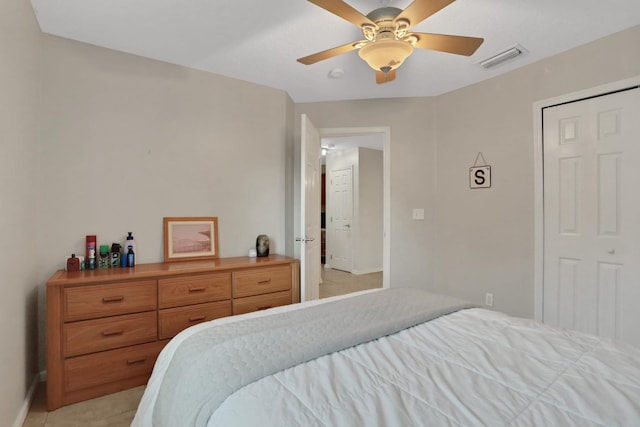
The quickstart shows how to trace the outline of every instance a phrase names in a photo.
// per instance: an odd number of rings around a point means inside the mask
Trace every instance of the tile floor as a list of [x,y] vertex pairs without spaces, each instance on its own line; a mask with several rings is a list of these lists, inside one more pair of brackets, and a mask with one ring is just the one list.
[[[46,412],[46,383],[41,383],[36,392],[32,405],[22,427],[129,427],[134,416],[136,408],[144,390],[143,386],[66,406],[50,412]],[[323,281],[320,286],[320,298],[324,298],[369,289],[382,287],[382,272],[360,275],[353,275],[337,270],[323,269],[322,274]]]
[[144,391],[144,386],[142,386],[97,398],[62,407],[54,411],[46,412],[46,383],[40,383],[29,412],[22,427],[129,427],[134,416],[139,401]]
[[354,275],[337,270],[322,268],[322,282],[320,285],[320,298],[324,298],[369,289],[382,287],[383,273],[379,272],[359,275]]

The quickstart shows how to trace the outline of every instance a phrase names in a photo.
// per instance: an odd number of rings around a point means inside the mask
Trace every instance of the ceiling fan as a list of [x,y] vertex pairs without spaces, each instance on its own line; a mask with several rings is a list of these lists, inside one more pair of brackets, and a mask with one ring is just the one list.
[[409,29],[449,5],[456,0],[415,0],[404,10],[393,7],[382,7],[374,10],[365,16],[342,0],[308,0],[312,3],[360,27],[365,39],[343,45],[300,58],[296,61],[308,65],[358,49],[359,55],[372,68],[376,71],[376,82],[380,84],[395,80],[396,70],[413,51],[414,47],[468,56],[472,55],[483,42],[482,38],[440,34],[409,32]]

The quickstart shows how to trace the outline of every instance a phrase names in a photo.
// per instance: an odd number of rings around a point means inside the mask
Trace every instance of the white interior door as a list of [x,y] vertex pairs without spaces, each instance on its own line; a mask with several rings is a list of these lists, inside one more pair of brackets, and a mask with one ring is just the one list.
[[320,210],[321,168],[321,148],[319,132],[307,116],[303,114],[301,118],[301,184],[301,227],[299,240],[302,247],[300,251],[300,287],[301,301],[319,299],[319,286],[321,279],[321,259]]
[[353,228],[353,166],[330,171],[330,204],[330,212],[327,225],[329,230],[328,252],[329,258],[328,262],[331,268],[337,269],[348,272],[352,272],[353,266],[352,232]]
[[640,182],[640,90],[636,89],[546,108],[543,113],[544,141],[544,254],[543,321],[552,325],[595,334],[640,346],[640,215],[640,192],[637,187]]

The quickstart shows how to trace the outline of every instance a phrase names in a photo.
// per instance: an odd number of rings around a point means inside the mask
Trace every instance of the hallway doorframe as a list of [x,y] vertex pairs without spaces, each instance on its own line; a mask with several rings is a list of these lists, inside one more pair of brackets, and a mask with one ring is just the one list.
[[341,137],[356,136],[374,134],[382,134],[383,140],[383,288],[388,288],[390,285],[390,221],[391,214],[390,197],[390,139],[390,127],[349,127],[345,128],[319,128],[320,138]]

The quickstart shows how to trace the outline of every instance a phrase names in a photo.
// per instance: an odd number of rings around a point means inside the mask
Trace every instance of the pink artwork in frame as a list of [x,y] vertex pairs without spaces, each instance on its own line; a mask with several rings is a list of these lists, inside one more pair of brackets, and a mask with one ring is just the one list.
[[214,259],[218,257],[218,242],[217,217],[164,217],[164,261],[168,262],[199,259]]

